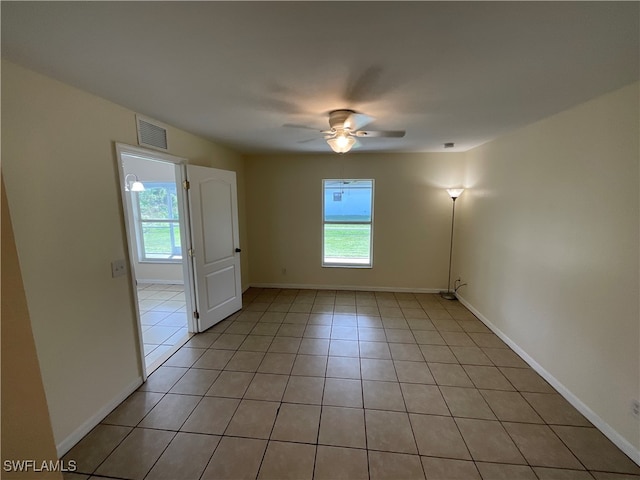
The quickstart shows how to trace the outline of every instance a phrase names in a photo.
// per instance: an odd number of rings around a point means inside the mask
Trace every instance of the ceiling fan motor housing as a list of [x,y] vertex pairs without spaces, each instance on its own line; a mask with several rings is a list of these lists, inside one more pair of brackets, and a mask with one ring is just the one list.
[[352,115],[356,112],[352,110],[343,109],[341,110],[334,110],[329,113],[329,124],[332,129],[346,129],[355,130],[354,126],[350,121]]

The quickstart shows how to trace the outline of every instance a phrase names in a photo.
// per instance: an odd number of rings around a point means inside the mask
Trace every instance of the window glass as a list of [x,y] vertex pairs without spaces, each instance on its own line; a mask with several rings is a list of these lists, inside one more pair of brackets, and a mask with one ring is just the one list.
[[181,250],[180,233],[176,184],[174,183],[145,182],[145,190],[137,193],[138,221],[141,260],[152,261],[181,261]]
[[323,180],[323,266],[362,267],[372,267],[373,200],[373,180],[352,179],[348,180]]
[[373,180],[325,180],[324,221],[331,221],[371,222],[372,204],[372,196]]

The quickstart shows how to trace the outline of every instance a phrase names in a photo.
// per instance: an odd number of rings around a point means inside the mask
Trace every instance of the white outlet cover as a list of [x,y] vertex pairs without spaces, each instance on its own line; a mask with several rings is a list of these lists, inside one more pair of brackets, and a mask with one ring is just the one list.
[[118,277],[123,276],[126,274],[126,263],[124,259],[119,259],[121,260],[116,260],[111,262],[112,277],[114,278]]

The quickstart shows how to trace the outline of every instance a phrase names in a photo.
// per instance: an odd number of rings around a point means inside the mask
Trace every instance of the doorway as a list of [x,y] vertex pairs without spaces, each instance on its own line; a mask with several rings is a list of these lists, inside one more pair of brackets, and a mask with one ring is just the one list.
[[191,284],[188,280],[185,251],[187,210],[182,191],[183,164],[185,160],[133,147],[118,145],[118,158],[121,177],[131,272],[135,286],[141,338],[146,374],[150,374],[189,339],[190,335],[196,331],[188,313],[190,309]]
[[145,353],[145,376],[164,362],[195,333],[204,331],[242,308],[242,300],[236,172],[186,164],[186,160],[161,153],[116,143],[132,279],[136,288],[134,294],[138,308],[140,347]]

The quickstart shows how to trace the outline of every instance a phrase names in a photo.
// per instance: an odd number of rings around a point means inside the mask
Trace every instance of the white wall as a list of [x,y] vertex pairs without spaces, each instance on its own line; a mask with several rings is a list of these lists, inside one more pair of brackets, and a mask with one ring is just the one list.
[[592,412],[591,419],[639,461],[640,425],[630,414],[631,400],[640,398],[639,227],[639,108],[638,83],[609,94],[534,124],[469,152],[466,157],[466,191],[457,203],[455,272],[469,285],[459,291],[462,298],[528,356],[586,413]]
[[[126,257],[126,241],[114,142],[136,144],[135,112],[3,60],[2,67],[2,167],[34,337],[58,452],[64,452],[140,383],[142,368],[130,277],[111,278],[110,261]],[[189,163],[237,171],[238,180],[243,282],[248,282],[243,173],[244,163],[241,156],[203,139],[171,127],[168,132],[170,153],[189,159]]]
[[[446,288],[448,268],[451,201],[444,188],[458,185],[462,180],[463,153],[433,154],[378,154],[350,153],[342,156],[331,153],[324,155],[275,155],[251,156],[247,158],[247,187],[248,221],[251,225],[249,243],[252,254],[250,267],[252,284],[267,285],[321,286],[419,290],[426,291]],[[322,178],[371,178],[375,180],[373,252],[373,269],[321,268],[322,222]]]

